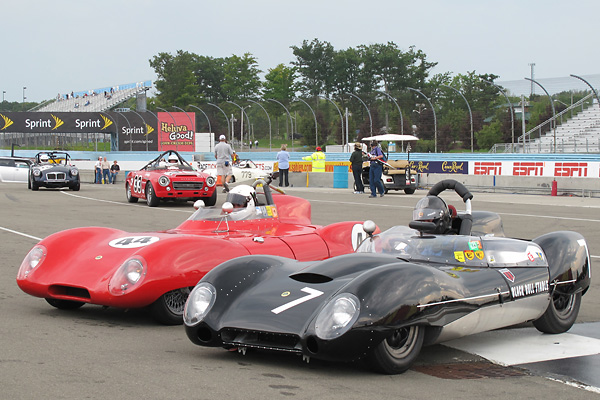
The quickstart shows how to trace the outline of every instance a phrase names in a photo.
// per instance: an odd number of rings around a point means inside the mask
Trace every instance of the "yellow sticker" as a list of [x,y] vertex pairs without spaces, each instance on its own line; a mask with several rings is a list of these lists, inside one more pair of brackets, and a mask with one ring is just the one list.
[[484,252],[482,251],[475,251],[475,255],[479,260],[483,260],[484,256]]
[[469,260],[473,260],[475,256],[473,251],[471,250],[467,251],[464,251],[464,253],[465,257]]
[[465,262],[464,252],[460,251],[455,251],[454,254],[455,259],[460,262]]

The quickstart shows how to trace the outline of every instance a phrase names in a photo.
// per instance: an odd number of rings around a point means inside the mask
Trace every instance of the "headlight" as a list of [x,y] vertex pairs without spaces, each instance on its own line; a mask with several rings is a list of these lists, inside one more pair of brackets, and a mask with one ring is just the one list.
[[30,273],[43,262],[45,258],[47,253],[47,249],[42,245],[36,245],[26,256],[20,266],[18,273],[18,278],[20,279],[27,278]]
[[165,187],[169,185],[170,181],[169,177],[162,175],[158,180],[159,185]]
[[37,177],[41,176],[41,170],[36,168],[34,169],[33,170],[33,175]]
[[206,184],[210,187],[214,186],[216,182],[216,180],[213,176],[209,176],[206,180]]
[[212,284],[204,282],[196,286],[189,295],[184,308],[183,319],[184,317],[184,323],[189,326],[193,326],[199,323],[211,309],[216,299],[216,290]]
[[77,176],[78,174],[78,169],[73,168],[73,169],[70,170],[71,175],[73,176]]
[[332,299],[320,312],[315,321],[315,333],[320,339],[329,340],[339,337],[348,331],[358,318],[360,310],[360,304],[357,297],[348,293],[343,293]]
[[140,285],[144,278],[147,272],[146,261],[137,255],[135,258],[131,258],[127,260],[120,266],[111,279],[109,283],[109,290],[112,295],[122,295],[128,293]]

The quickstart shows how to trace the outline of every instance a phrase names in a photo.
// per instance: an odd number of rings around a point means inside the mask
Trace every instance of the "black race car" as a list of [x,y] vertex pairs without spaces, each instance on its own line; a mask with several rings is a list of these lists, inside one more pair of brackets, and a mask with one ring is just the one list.
[[35,191],[41,187],[54,188],[58,188],[67,187],[75,191],[80,191],[80,177],[78,168],[72,165],[70,156],[67,152],[53,151],[47,152],[39,152],[34,158],[34,162],[30,167],[28,183],[28,188]]
[[[344,361],[365,360],[379,372],[390,374],[402,373],[412,365],[423,346],[529,321],[544,333],[561,333],[569,330],[577,318],[582,296],[590,286],[591,270],[589,251],[582,235],[569,231],[548,233],[529,241],[504,237],[502,223],[498,214],[482,211],[471,211],[471,193],[460,183],[449,180],[438,183],[417,204],[410,226],[397,226],[377,235],[369,234],[355,253],[316,262],[300,262],[276,256],[247,256],[225,262],[208,273],[190,293],[184,312],[185,329],[190,340],[197,345],[236,348],[244,353],[248,349],[265,349],[296,353],[308,358]],[[466,211],[452,215],[438,194],[445,189],[454,189],[466,203]],[[374,224],[365,223],[365,231],[373,232]]]

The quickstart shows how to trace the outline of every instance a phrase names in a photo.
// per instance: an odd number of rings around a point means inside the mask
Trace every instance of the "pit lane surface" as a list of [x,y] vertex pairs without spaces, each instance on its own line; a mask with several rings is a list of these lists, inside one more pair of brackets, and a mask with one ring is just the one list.
[[[512,352],[511,347],[537,334],[529,325],[475,336],[462,346],[437,345],[424,349],[415,367],[401,376],[383,376],[355,366],[311,360],[308,365],[296,356],[249,351],[246,356],[221,350],[197,347],[189,342],[181,326],[157,326],[143,311],[110,309],[87,305],[70,313],[54,309],[44,301],[22,293],[15,283],[17,270],[24,256],[38,239],[60,230],[83,226],[109,226],[133,232],[162,230],[176,226],[193,212],[191,203],[170,203],[149,209],[144,203],[130,204],[126,202],[123,186],[83,184],[80,192],[53,190],[28,191],[25,184],[0,184],[0,314],[0,398],[15,399],[49,398],[60,399],[105,398],[138,398],[261,399],[268,398],[327,399],[402,398],[479,399],[486,396],[505,397],[588,399],[599,397],[592,378],[600,376],[599,349],[587,344],[595,354],[575,357],[568,342],[560,358],[531,362],[524,357],[522,361],[496,360],[471,345],[482,343],[486,350],[502,339],[506,347],[500,349],[501,354]],[[474,193],[473,208],[501,213],[507,236],[529,238],[551,231],[565,229],[579,231],[586,237],[592,256],[593,277],[597,278],[600,261],[600,200],[593,199]],[[391,192],[383,198],[370,199],[367,195],[355,195],[346,190],[293,188],[287,192],[312,200],[313,223],[323,224],[352,219],[372,219],[383,229],[410,221],[414,204],[426,191],[418,191],[412,196]],[[577,325],[567,335],[597,339],[600,303],[599,283],[596,278],[583,302]],[[438,372],[457,365],[468,365],[478,372],[469,376],[475,379],[456,379],[467,375],[455,372],[445,376]],[[477,353],[502,364],[517,366],[502,369],[495,375],[485,374],[495,368]],[[566,335],[558,335],[548,348],[567,341]],[[459,196],[443,195],[460,210]],[[530,355],[532,351],[520,349],[515,352]],[[577,386],[577,380],[586,384],[587,390]],[[542,347],[542,354],[550,350]]]

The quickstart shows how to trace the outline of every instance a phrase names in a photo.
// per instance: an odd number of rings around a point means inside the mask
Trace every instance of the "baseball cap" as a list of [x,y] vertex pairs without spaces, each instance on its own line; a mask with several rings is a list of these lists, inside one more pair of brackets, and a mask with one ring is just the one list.
[[226,139],[225,135],[220,135],[219,138],[220,142],[222,140],[226,140]]

